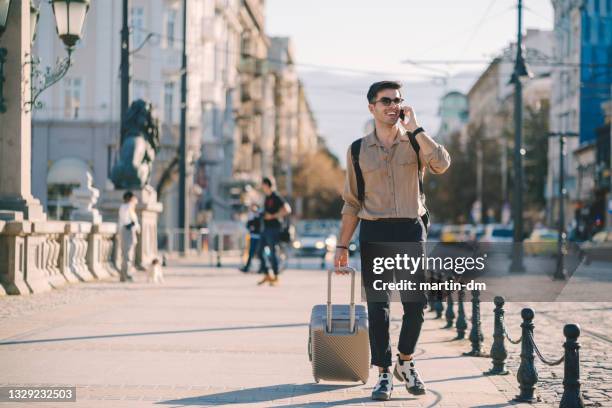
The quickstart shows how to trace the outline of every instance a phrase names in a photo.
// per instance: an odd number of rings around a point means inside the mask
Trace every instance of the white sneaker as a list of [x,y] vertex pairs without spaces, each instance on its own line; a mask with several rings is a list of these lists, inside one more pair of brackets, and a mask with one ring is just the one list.
[[377,383],[372,392],[371,398],[374,400],[380,400],[385,401],[390,399],[393,388],[393,378],[390,372],[384,372],[379,374],[379,378]]
[[414,395],[422,395],[426,393],[426,388],[418,372],[415,367],[414,359],[409,361],[403,361],[398,354],[394,372],[394,374],[397,379],[405,383],[406,388],[408,392]]

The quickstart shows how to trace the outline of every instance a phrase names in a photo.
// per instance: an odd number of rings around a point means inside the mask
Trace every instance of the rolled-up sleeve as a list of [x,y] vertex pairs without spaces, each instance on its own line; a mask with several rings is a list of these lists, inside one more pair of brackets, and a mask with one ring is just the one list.
[[356,178],[354,168],[352,161],[351,149],[348,147],[346,163],[347,168],[344,188],[342,196],[344,203],[341,212],[342,215],[347,214],[357,216],[361,208],[361,204],[358,199]]
[[433,174],[442,174],[448,169],[451,163],[451,159],[449,154],[443,146],[437,143],[431,138],[425,134],[422,133],[417,136],[420,147],[420,156],[421,160]]

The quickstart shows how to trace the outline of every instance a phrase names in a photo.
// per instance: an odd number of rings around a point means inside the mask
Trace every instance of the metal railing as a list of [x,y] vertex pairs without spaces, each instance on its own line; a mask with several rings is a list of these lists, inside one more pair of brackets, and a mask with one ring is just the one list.
[[187,248],[183,254],[194,257],[207,257],[210,264],[220,266],[223,258],[233,258],[242,256],[246,247],[247,232],[242,223],[238,224],[225,224],[223,228],[217,228],[213,226],[206,228],[191,228],[187,232],[183,229],[176,228],[168,229],[161,229],[158,233],[158,248],[161,253],[172,256],[183,253],[182,248],[186,232],[188,235],[186,238]]

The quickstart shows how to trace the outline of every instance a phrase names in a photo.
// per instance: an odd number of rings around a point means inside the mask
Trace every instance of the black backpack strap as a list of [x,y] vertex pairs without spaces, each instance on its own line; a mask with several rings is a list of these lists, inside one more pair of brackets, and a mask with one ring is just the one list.
[[362,172],[359,163],[359,159],[362,141],[362,138],[360,138],[351,143],[351,153],[352,161],[355,173],[357,186],[358,200],[363,203],[365,196],[365,184]]
[[420,195],[424,196],[423,181],[422,169],[419,152],[420,151],[420,147],[416,139],[416,136],[411,132],[406,132],[409,138],[411,144],[416,154],[417,157],[418,171],[419,191]]
[[406,132],[409,138],[411,144],[415,152],[416,152],[418,169],[418,177],[419,193],[421,197],[423,205],[426,210],[425,214],[421,217],[423,222],[424,227],[426,232],[428,231],[430,223],[430,217],[429,212],[425,204],[425,195],[423,185],[423,173],[420,158],[419,151],[420,153],[420,147],[417,140],[415,135],[411,132]]

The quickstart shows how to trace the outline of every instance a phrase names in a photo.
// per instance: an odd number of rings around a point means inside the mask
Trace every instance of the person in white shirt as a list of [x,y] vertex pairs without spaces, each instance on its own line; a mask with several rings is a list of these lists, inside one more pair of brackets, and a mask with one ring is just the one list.
[[127,191],[123,196],[124,203],[119,207],[118,221],[120,233],[122,259],[120,273],[120,282],[133,281],[133,277],[130,273],[133,265],[135,248],[137,241],[137,233],[141,230],[135,208],[138,202],[137,198],[131,191]]

